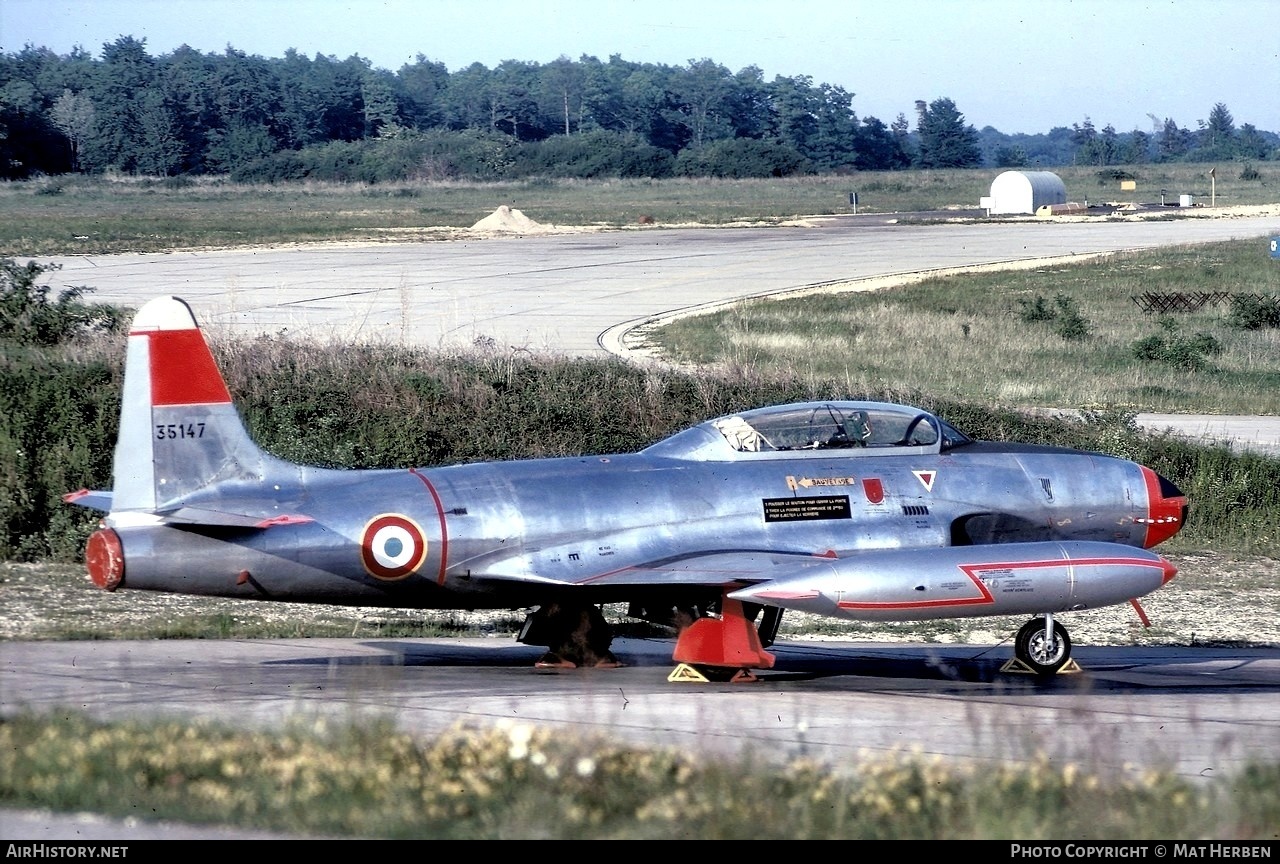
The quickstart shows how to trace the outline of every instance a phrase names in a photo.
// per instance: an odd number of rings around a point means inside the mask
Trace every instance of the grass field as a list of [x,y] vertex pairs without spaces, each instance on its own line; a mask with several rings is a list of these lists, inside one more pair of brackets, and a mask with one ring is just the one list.
[[[903,212],[978,207],[1000,169],[952,169],[948,170],[854,173],[849,175],[759,180],[534,180],[506,183],[404,183],[382,186],[311,183],[248,185],[218,180],[58,177],[0,184],[0,257],[90,254],[345,240],[433,240],[450,236],[440,229],[469,227],[506,204],[541,224],[614,227],[687,224],[772,223],[810,215],[851,213],[850,193],[858,193],[858,212]],[[1152,203],[1190,193],[1197,203],[1222,207],[1280,202],[1280,166],[1265,162],[1257,167],[1259,179],[1241,181],[1239,166],[1220,166],[1212,187],[1206,164],[1151,165],[1122,168],[1136,176],[1136,190],[1124,191],[1110,169],[1067,167],[1056,169],[1072,201]]]
[[664,357],[693,366],[772,369],[846,382],[850,393],[896,388],[935,396],[1009,407],[1146,412],[1280,415],[1280,327],[1235,327],[1231,300],[1212,301],[1193,311],[1165,314],[1146,312],[1138,302],[1148,296],[1217,292],[1280,298],[1280,268],[1255,240],[1116,254],[1097,261],[1024,270],[943,277],[875,291],[839,290],[792,299],[745,301],[712,313],[680,319],[653,330],[645,337]]

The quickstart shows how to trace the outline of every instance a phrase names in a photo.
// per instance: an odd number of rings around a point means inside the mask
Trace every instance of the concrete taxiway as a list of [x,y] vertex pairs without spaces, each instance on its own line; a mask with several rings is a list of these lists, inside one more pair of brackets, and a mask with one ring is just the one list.
[[1120,771],[1128,765],[1169,767],[1187,778],[1224,777],[1254,758],[1273,758],[1280,749],[1280,653],[1271,649],[1077,646],[1073,655],[1082,670],[1046,681],[1001,670],[1013,654],[1010,646],[890,644],[829,641],[779,643],[772,648],[778,663],[752,683],[671,682],[673,640],[620,638],[613,645],[624,669],[548,671],[533,668],[542,650],[507,638],[377,640],[305,639],[188,641],[22,642],[0,645],[0,710],[76,708],[103,719],[166,717],[214,719],[242,727],[269,728],[290,717],[350,720],[380,716],[428,737],[462,724],[484,727],[510,722],[549,727],[580,741],[592,738],[730,757],[747,752],[779,761],[806,755],[837,767],[865,758],[912,751],[978,765],[1040,754]]
[[67,257],[40,260],[62,266],[48,277],[51,286],[90,286],[93,300],[136,307],[156,296],[172,293],[190,302],[203,326],[235,333],[285,333],[316,338],[356,339],[431,347],[467,346],[477,342],[578,354],[598,353],[625,340],[626,330],[659,317],[713,307],[739,298],[818,289],[976,267],[1032,267],[1056,261],[1083,260],[1099,253],[1231,239],[1258,238],[1260,256],[1268,255],[1268,236],[1280,234],[1280,216],[1144,222],[971,222],[956,224],[922,224],[880,219],[830,217],[797,227],[644,229],[596,233],[511,236],[469,240]]

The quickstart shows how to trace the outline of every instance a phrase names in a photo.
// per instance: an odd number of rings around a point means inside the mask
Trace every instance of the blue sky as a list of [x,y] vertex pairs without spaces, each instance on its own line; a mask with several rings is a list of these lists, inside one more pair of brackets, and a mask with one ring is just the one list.
[[64,54],[79,46],[98,57],[103,45],[124,34],[142,39],[155,57],[183,45],[218,54],[229,47],[266,57],[280,57],[290,47],[307,56],[360,57],[393,72],[420,54],[455,71],[477,61],[491,68],[506,59],[540,62],[589,55],[672,65],[708,58],[735,72],[754,64],[766,77],[804,75],[854,92],[854,111],[890,123],[901,112],[914,123],[914,102],[947,96],[978,129],[990,125],[1004,132],[1043,132],[1090,118],[1096,127],[1152,130],[1152,115],[1194,130],[1218,101],[1226,104],[1237,123],[1280,132],[1280,4],[1273,0],[781,0],[558,0],[7,0],[0,0],[0,51],[11,54],[30,44]]

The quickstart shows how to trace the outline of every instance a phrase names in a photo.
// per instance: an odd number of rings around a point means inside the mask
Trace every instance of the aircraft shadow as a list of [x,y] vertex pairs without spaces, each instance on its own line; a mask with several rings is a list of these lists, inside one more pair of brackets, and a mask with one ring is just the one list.
[[[1204,662],[1194,649],[1146,649],[1126,660],[1121,649],[1078,649],[1079,669],[1046,678],[1005,669],[1012,652],[1005,646],[899,646],[817,643],[789,643],[772,646],[776,659],[775,668],[756,672],[761,682],[831,690],[940,689],[960,694],[1022,692],[1069,695],[1084,692],[1098,695],[1164,692],[1171,693],[1227,689],[1233,692],[1280,693],[1280,668],[1271,663],[1264,672],[1239,674],[1254,659],[1277,659],[1280,651],[1255,652],[1223,667],[1220,673],[1170,674],[1167,664]],[[268,661],[268,665],[388,667],[523,670],[554,675],[561,670],[537,670],[534,665],[545,649],[513,642],[477,645],[474,640],[433,639],[429,640],[376,640],[357,643],[375,653],[348,655],[323,653],[314,657]],[[636,670],[673,670],[672,640],[618,639],[613,648],[624,668],[617,670],[569,670],[569,681],[584,675],[634,675]],[[710,682],[735,687],[751,684]]]

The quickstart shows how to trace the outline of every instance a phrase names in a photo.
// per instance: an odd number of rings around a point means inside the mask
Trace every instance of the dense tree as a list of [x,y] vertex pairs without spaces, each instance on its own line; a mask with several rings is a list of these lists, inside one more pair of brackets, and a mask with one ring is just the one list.
[[1150,135],[1136,128],[1131,134],[1122,151],[1121,161],[1127,164],[1144,164],[1150,159],[1151,140]]
[[1103,128],[1098,140],[1098,146],[1099,164],[1104,165],[1113,164],[1119,160],[1120,150],[1120,145],[1118,133],[1113,125],[1109,124]]
[[1018,146],[1002,146],[995,151],[994,160],[996,167],[1003,168],[1019,168],[1026,167],[1029,163],[1028,157],[1024,149]]
[[728,101],[735,89],[735,81],[727,68],[709,59],[690,61],[685,74],[671,77],[669,89],[674,104],[664,113],[673,125],[683,130],[689,146],[696,149],[718,138],[730,137],[732,132],[727,109]]
[[908,168],[912,160],[898,137],[875,116],[867,116],[858,128],[855,137],[856,146],[855,167],[861,170],[890,170]]
[[1208,150],[1231,149],[1234,144],[1236,137],[1234,118],[1224,103],[1219,102],[1213,106],[1207,123],[1201,122],[1201,128],[1199,138],[1199,146]]
[[374,69],[367,65],[360,79],[360,100],[363,116],[363,137],[380,137],[390,130],[399,128],[397,104],[394,95],[394,77],[386,71]]
[[54,103],[49,113],[50,121],[68,140],[71,150],[72,170],[79,170],[79,153],[84,143],[93,132],[95,121],[95,112],[92,102],[87,96],[74,93],[66,88]]
[[807,76],[786,77],[778,75],[766,88],[766,94],[770,107],[768,134],[783,144],[801,153],[810,153],[814,150],[818,127],[819,99],[811,78]]
[[584,110],[583,92],[584,84],[584,67],[571,61],[563,55],[544,68],[540,77],[539,98],[541,113],[547,118],[558,118],[558,124],[562,123],[563,134],[567,136],[581,129]]
[[[0,53],[0,177],[15,178],[77,170],[161,175],[220,172],[268,180],[305,176],[358,177],[375,182],[396,176],[481,177],[523,176],[531,171],[590,177],[614,170],[627,177],[649,165],[656,172],[700,170],[725,176],[932,167],[1058,165],[1180,160],[1274,159],[1280,138],[1246,123],[1238,128],[1225,103],[1216,103],[1196,134],[1154,117],[1153,131],[1118,134],[1110,124],[1098,133],[1090,121],[1036,135],[1006,135],[988,126],[978,134],[947,98],[918,103],[915,131],[901,112],[888,127],[874,116],[858,120],[852,92],[802,75],[765,80],[756,65],[734,72],[706,57],[676,66],[586,56],[547,63],[505,60],[492,70],[477,62],[453,73],[422,55],[396,72],[376,68],[364,57],[303,56],[293,49],[272,60],[234,49],[206,54],[184,45],[166,55],[150,56],[144,40],[124,36],[104,46],[99,60],[79,48],[64,57],[30,45],[15,53]],[[587,138],[574,145],[554,139]]]
[[981,164],[981,153],[978,147],[978,132],[970,125],[966,125],[963,116],[950,98],[938,98],[926,106],[923,102],[917,102],[919,149],[917,164],[925,168],[975,167]]
[[445,125],[444,97],[449,87],[450,76],[443,63],[429,61],[423,54],[417,54],[414,63],[403,65],[395,77],[393,88],[402,120],[409,128],[426,129]]
[[1238,152],[1240,157],[1244,159],[1265,159],[1274,148],[1268,145],[1265,139],[1252,124],[1246,123],[1241,125],[1238,143]]
[[891,132],[900,149],[913,164],[919,155],[912,144],[909,122],[904,113],[899,113],[895,119],[890,125]]
[[159,85],[166,95],[177,129],[183,155],[182,172],[202,173],[207,170],[206,155],[210,131],[221,125],[212,84],[217,73],[219,58],[215,55],[207,55],[184,45],[162,61],[159,71]]
[[175,113],[161,90],[149,87],[140,94],[136,110],[138,128],[141,142],[136,151],[135,170],[140,173],[155,176],[168,176],[179,172],[185,154]]
[[494,70],[490,78],[489,96],[490,128],[507,133],[517,140],[540,140],[546,137],[547,133],[538,101],[539,79],[537,64],[525,61],[504,60]]
[[1097,139],[1097,132],[1090,117],[1086,115],[1082,123],[1072,125],[1072,131],[1071,140],[1076,150],[1075,160],[1076,164],[1098,164],[1096,151]]
[[[114,167],[129,173],[137,172],[139,160],[147,146],[145,137],[147,130],[142,118],[144,103],[151,112],[164,110],[162,98],[159,109],[153,92],[156,79],[154,61],[147,53],[144,40],[123,36],[103,47],[103,61],[90,92],[97,118],[97,133],[85,141],[81,153],[86,166],[92,168]],[[148,122],[155,123],[154,115]]]
[[1156,141],[1158,162],[1177,161],[1190,152],[1194,137],[1187,129],[1178,126],[1172,118],[1166,118],[1163,122],[1163,127]]
[[852,167],[857,163],[859,154],[858,121],[852,107],[853,96],[841,87],[823,84],[817,88],[818,98],[816,102],[816,133],[805,155],[824,170],[837,170]]
[[468,129],[491,130],[496,128],[490,93],[492,86],[490,69],[477,61],[449,77],[448,87],[443,97],[443,113],[447,127],[456,130]]

